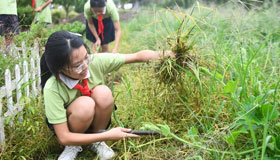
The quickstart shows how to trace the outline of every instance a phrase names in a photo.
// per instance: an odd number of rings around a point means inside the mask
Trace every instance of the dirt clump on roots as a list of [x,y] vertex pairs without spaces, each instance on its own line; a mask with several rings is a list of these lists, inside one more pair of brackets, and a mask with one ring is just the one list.
[[182,77],[182,73],[183,73],[187,70],[191,71],[192,73],[194,69],[198,67],[199,63],[199,58],[196,54],[195,48],[194,46],[195,42],[192,38],[190,33],[185,36],[178,35],[175,41],[171,42],[171,41],[167,42],[170,46],[171,50],[174,54],[176,58],[167,57],[163,57],[161,58],[159,63],[155,65],[155,69],[156,75],[160,82],[164,84],[171,84],[178,83],[181,81]]

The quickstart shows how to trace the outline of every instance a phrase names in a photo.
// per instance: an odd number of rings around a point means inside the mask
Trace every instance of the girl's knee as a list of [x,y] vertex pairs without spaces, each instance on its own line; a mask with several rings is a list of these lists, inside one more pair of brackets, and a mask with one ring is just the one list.
[[110,108],[112,107],[114,103],[114,99],[111,91],[107,86],[103,85],[98,85],[100,86],[96,86],[93,91],[93,95],[92,96],[95,102],[96,102],[96,106],[100,107],[104,109]]
[[77,99],[68,107],[67,112],[70,117],[71,115],[82,120],[87,120],[93,118],[95,109],[95,104],[94,100],[90,97],[86,96],[82,96]]

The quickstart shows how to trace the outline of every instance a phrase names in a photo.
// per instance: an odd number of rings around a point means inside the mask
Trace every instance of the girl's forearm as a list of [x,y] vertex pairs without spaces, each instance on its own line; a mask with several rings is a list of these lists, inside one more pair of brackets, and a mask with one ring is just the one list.
[[46,2],[41,6],[42,10],[48,6],[49,4],[53,2],[53,0],[49,0]]
[[139,62],[145,62],[157,60],[162,54],[162,52],[160,51],[144,50],[143,50],[141,51],[140,51],[136,53],[138,63]]
[[110,140],[110,135],[109,137],[108,133],[95,133],[91,134],[77,133],[68,132],[66,135],[60,136],[64,138],[58,138],[61,144],[64,145],[84,145],[91,144],[91,143],[103,141]]
[[121,30],[117,30],[119,31],[116,31],[116,39],[114,49],[118,50],[118,48],[121,36]]
[[151,61],[158,60],[160,56],[171,56],[172,58],[172,52],[169,51],[165,53],[166,52],[160,51],[144,50],[131,54],[124,54],[125,58],[125,62],[126,64],[133,63],[142,62],[146,62]]
[[96,39],[96,41],[99,37],[97,33],[96,29],[91,19],[88,19],[88,25],[90,30]]
[[117,21],[115,22],[114,23],[114,27],[116,32],[115,36],[116,34],[115,47],[114,45],[114,50],[118,50],[118,48],[121,36],[121,30],[120,23],[121,22]]

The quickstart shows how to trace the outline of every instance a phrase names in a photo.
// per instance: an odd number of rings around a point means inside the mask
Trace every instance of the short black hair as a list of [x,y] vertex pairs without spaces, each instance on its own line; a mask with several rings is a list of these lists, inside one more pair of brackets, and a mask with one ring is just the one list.
[[90,0],[90,4],[91,8],[100,8],[105,6],[105,2],[108,0]]

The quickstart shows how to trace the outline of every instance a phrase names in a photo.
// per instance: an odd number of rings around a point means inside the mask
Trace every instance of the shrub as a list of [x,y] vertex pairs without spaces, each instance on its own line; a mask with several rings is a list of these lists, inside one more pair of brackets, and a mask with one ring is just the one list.
[[22,28],[22,29],[26,30],[25,29],[29,28],[29,27],[31,24],[34,18],[33,10],[31,6],[29,5],[25,6],[19,6],[17,10],[18,10],[18,17],[19,23]]
[[22,32],[18,35],[15,36],[15,40],[14,41],[16,45],[17,46],[21,46],[22,41],[24,41],[27,47],[30,47],[34,45],[34,41],[36,38],[37,42],[38,40],[39,46],[44,46],[46,42],[48,37],[53,31],[49,29],[45,28],[45,26],[44,25],[39,23],[38,24],[34,24],[34,22],[30,27],[30,31],[28,32]]
[[74,11],[71,11],[68,16],[69,21],[70,20],[75,18],[80,14]]
[[53,9],[52,12],[52,19],[54,24],[59,24],[60,23],[62,19],[66,18],[66,14],[65,10],[59,9]]
[[75,21],[75,22],[71,24],[72,23],[66,23],[62,25],[57,25],[55,29],[56,31],[63,30],[69,31],[74,33],[78,33],[82,34],[85,29],[85,24],[81,23],[82,22]]

